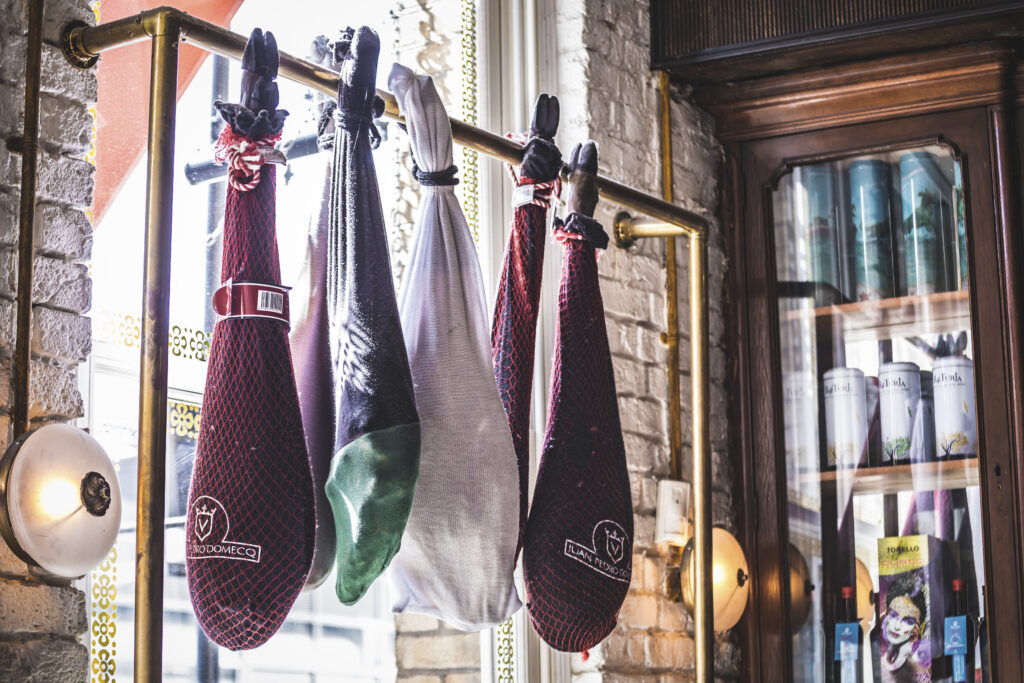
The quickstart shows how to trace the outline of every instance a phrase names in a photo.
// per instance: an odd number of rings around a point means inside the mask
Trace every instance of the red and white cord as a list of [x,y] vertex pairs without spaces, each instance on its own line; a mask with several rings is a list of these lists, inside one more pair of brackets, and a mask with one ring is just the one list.
[[215,161],[226,162],[228,166],[228,180],[229,186],[240,192],[249,192],[260,183],[260,169],[266,161],[265,151],[272,149],[280,138],[280,134],[269,136],[256,140],[235,134],[230,125],[225,127],[215,144]]

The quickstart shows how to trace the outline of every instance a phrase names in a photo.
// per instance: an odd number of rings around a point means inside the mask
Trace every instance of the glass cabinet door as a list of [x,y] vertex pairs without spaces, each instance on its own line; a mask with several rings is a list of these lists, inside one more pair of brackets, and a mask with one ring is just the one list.
[[790,548],[792,649],[794,681],[921,683],[929,681],[988,681],[981,493],[967,248],[970,236],[959,162],[946,147],[926,146],[853,157],[824,164],[798,166],[780,180],[772,196],[778,302],[779,341]]

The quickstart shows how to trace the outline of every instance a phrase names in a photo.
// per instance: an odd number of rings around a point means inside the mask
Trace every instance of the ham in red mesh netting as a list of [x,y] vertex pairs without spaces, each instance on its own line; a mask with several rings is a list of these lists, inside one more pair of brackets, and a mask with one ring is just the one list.
[[313,554],[315,524],[313,490],[288,342],[287,292],[281,285],[275,226],[276,168],[262,162],[280,155],[272,147],[280,135],[286,112],[279,109],[276,83],[278,55],[273,35],[254,29],[243,57],[242,105],[216,103],[228,124],[218,143],[218,155],[230,164],[223,243],[222,287],[214,297],[214,309],[223,316],[214,328],[186,526],[186,567],[191,600],[200,625],[214,642],[232,650],[249,649],[265,643],[280,627],[305,582]]
[[569,217],[564,224],[556,221],[556,237],[565,248],[559,296],[558,326],[547,430],[523,550],[528,612],[536,632],[551,646],[561,651],[582,652],[596,645],[615,627],[618,612],[628,590],[631,576],[633,520],[629,483],[596,262],[596,250],[607,247],[608,237],[592,216],[597,197],[594,179],[597,167],[596,145],[592,141],[574,150],[570,163]]
[[520,497],[518,553],[522,546],[527,513],[528,489],[530,396],[532,386],[536,329],[543,260],[546,218],[552,194],[557,197],[562,158],[553,141],[559,118],[558,100],[554,97],[541,94],[535,106],[529,139],[518,179],[513,172],[516,189],[513,194],[514,222],[505,254],[494,313],[491,344],[496,381],[508,420],[517,459]]

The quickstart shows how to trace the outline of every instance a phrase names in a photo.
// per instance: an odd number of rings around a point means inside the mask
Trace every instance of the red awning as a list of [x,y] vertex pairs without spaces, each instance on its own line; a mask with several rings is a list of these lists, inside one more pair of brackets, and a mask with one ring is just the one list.
[[[96,130],[96,168],[93,206],[94,224],[98,222],[135,165],[145,154],[148,122],[148,96],[151,43],[145,41],[118,48],[101,57],[98,72],[98,96]],[[194,16],[221,26],[227,26],[244,0],[177,0],[176,7]],[[106,22],[133,15],[168,3],[157,0],[103,0],[100,4],[100,20]],[[177,94],[179,99],[197,73],[208,52],[184,43],[180,49]]]

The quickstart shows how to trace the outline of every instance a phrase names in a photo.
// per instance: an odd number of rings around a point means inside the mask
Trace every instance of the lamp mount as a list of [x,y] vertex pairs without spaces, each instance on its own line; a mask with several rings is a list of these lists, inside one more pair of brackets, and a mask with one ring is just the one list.
[[18,452],[24,443],[34,431],[28,431],[17,437],[9,446],[0,459],[0,536],[13,553],[26,564],[34,567],[38,566],[34,559],[21,547],[16,538],[11,522],[9,510],[7,504],[10,474]]
[[98,472],[90,471],[82,478],[80,489],[82,503],[88,513],[99,518],[105,515],[111,503],[110,483]]
[[737,585],[741,587],[749,580],[749,576],[741,567],[737,571]]

